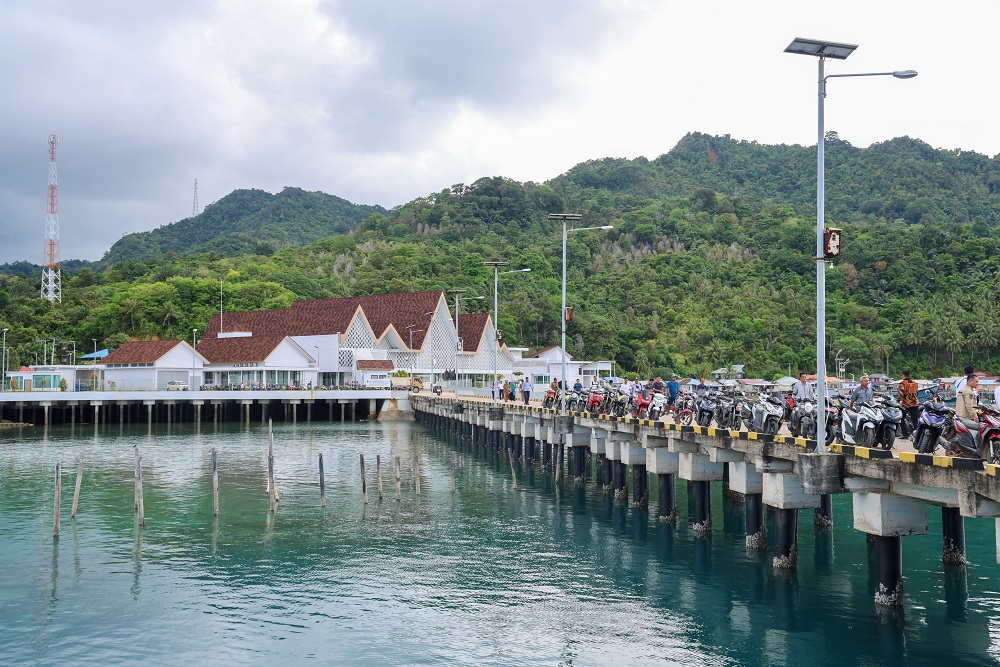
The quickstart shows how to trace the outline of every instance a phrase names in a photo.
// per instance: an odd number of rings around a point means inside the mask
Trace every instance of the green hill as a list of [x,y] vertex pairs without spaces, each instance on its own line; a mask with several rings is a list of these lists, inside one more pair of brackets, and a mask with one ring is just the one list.
[[349,232],[362,220],[375,213],[387,213],[381,206],[358,205],[328,194],[287,187],[276,195],[260,190],[237,190],[209,206],[200,214],[150,231],[126,235],[114,244],[101,260],[107,266],[129,259],[145,260],[170,252],[217,252],[228,256],[249,251],[303,244],[333,235]]
[[[616,359],[626,371],[697,374],[728,364],[743,363],[751,375],[771,377],[814,367],[815,305],[815,147],[765,145],[693,133],[656,160],[605,159],[585,162],[544,184],[490,177],[451,186],[388,211],[377,210],[346,233],[318,231],[319,203],[336,198],[290,190],[275,196],[257,191],[235,192],[197,218],[150,233],[129,252],[117,244],[99,266],[81,268],[64,277],[63,304],[53,306],[38,298],[38,276],[0,275],[0,325],[9,326],[15,361],[29,358],[44,337],[112,344],[131,337],[187,337],[217,310],[222,276],[226,311],[288,306],[292,299],[457,288],[490,297],[494,281],[482,262],[499,259],[533,271],[501,279],[499,323],[508,344],[536,347],[559,343],[561,239],[559,224],[546,221],[551,212],[579,212],[585,225],[613,224],[614,230],[571,234],[568,243],[568,300],[575,310],[567,341],[569,352],[581,358]],[[951,373],[970,362],[992,372],[1000,371],[1000,167],[997,159],[965,151],[933,149],[917,139],[899,138],[859,150],[831,134],[827,152],[828,222],[844,229],[844,254],[827,272],[827,325],[830,361],[837,349],[852,360],[848,373],[907,366],[922,375]],[[302,246],[296,237],[312,232],[316,240]]]

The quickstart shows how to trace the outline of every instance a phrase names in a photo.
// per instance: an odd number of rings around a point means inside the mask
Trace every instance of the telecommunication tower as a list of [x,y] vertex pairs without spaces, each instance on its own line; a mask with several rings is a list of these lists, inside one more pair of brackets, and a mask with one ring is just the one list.
[[198,185],[197,178],[195,178],[194,185],[194,189],[193,208],[192,217],[199,215],[198,194]]
[[47,206],[45,228],[41,291],[41,297],[51,302],[61,302],[61,268],[59,230],[57,173],[56,162],[56,147],[59,139],[54,133],[48,137],[50,161],[49,166]]

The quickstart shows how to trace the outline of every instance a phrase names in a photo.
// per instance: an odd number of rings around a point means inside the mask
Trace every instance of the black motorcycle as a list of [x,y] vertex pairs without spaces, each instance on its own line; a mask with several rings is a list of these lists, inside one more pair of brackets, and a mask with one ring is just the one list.
[[875,445],[887,450],[892,448],[900,428],[903,415],[902,409],[896,400],[890,395],[884,395],[875,407],[881,410],[882,418],[875,431]]
[[696,424],[705,427],[710,426],[716,409],[717,399],[714,394],[710,394],[698,400],[697,405]]

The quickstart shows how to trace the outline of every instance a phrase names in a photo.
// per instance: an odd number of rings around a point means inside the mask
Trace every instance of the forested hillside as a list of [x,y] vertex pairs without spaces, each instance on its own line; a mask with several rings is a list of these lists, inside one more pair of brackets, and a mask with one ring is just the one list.
[[[575,308],[567,342],[571,353],[584,358],[613,358],[630,371],[702,373],[722,365],[744,363],[750,375],[771,377],[814,367],[815,305],[815,148],[758,144],[693,133],[657,160],[599,160],[580,164],[546,184],[522,183],[498,177],[457,184],[394,209],[369,216],[350,233],[328,236],[302,247],[253,247],[243,254],[229,256],[224,247],[198,253],[167,252],[146,260],[106,258],[108,268],[80,268],[64,280],[64,303],[52,306],[38,298],[38,276],[13,275],[0,278],[0,311],[17,359],[32,361],[37,339],[55,336],[89,349],[92,338],[113,345],[131,337],[189,337],[218,308],[220,276],[226,311],[286,306],[292,299],[460,287],[489,297],[494,285],[482,262],[501,259],[533,271],[500,278],[500,325],[507,343],[533,347],[559,343],[561,227],[545,219],[550,212],[580,212],[586,225],[614,224],[614,229],[569,235],[569,303]],[[844,255],[828,271],[828,344],[852,360],[847,372],[908,366],[925,375],[948,373],[971,361],[987,370],[999,371],[1000,180],[999,160],[968,152],[936,150],[906,137],[860,150],[831,135],[827,149],[827,222],[844,228]],[[237,199],[258,202],[255,192],[243,192]],[[200,236],[196,243],[218,243]]]
[[198,215],[149,231],[126,235],[112,246],[102,260],[102,264],[109,265],[129,259],[143,260],[160,256],[167,252],[199,252],[212,251],[232,255],[248,252],[265,253],[284,246],[300,245],[329,236],[349,232],[362,220],[376,213],[387,213],[382,207],[358,205],[322,192],[311,192],[289,187],[274,195],[261,190],[237,190],[207,207]]

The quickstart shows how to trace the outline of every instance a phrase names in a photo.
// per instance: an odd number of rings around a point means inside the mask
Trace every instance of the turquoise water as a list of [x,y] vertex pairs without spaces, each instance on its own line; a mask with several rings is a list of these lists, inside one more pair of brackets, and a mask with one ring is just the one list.
[[[768,556],[748,555],[744,548],[741,506],[725,503],[715,488],[711,539],[694,538],[685,521],[675,528],[655,522],[655,501],[648,512],[617,506],[594,483],[554,485],[551,475],[520,466],[514,489],[509,463],[440,440],[420,425],[406,424],[284,424],[275,427],[275,474],[282,496],[276,515],[270,515],[265,487],[267,427],[190,427],[90,430],[0,431],[0,663],[53,665],[330,664],[385,665],[459,664],[476,665],[770,665],[993,664],[1000,655],[1000,592],[993,520],[966,520],[970,567],[960,574],[946,574],[940,563],[940,512],[930,508],[930,535],[904,539],[906,607],[898,617],[874,611],[865,537],[851,528],[851,497],[835,497],[835,533],[816,535],[808,512],[800,513],[799,567],[794,574],[775,574]],[[133,448],[137,444],[143,457],[146,527],[137,530],[132,504]],[[52,540],[53,466],[62,459],[62,537]],[[219,450],[221,517],[212,519],[210,448]],[[78,456],[84,451],[86,464],[78,518],[69,520]],[[402,500],[397,504],[387,460],[402,457]],[[328,507],[319,507],[317,458],[324,453]],[[359,453],[365,454],[370,503],[361,501]],[[382,455],[385,500],[377,501],[375,454]],[[415,495],[412,453],[421,454],[421,496]],[[458,450],[457,493],[450,494],[451,454]],[[678,482],[678,507],[687,507],[686,487]]]

